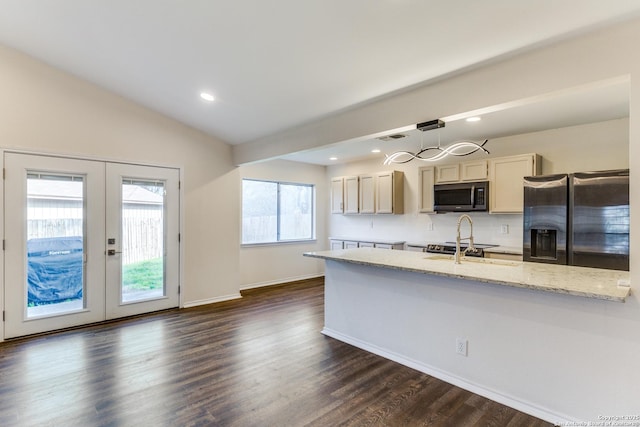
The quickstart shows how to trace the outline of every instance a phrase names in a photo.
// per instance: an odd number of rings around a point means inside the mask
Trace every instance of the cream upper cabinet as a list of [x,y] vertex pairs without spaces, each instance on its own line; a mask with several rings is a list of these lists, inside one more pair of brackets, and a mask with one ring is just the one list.
[[343,183],[344,181],[342,177],[336,177],[331,179],[331,213],[343,213],[344,206],[343,195]]
[[359,180],[358,176],[348,176],[343,178],[344,184],[343,188],[344,190],[343,198],[344,202],[344,206],[343,213],[348,214],[355,214],[359,213]]
[[435,183],[450,183],[464,181],[485,181],[488,177],[488,164],[487,160],[476,160],[456,164],[437,166],[435,169]]
[[443,183],[456,182],[460,180],[460,164],[453,164],[449,165],[436,166],[435,170],[436,175],[435,179],[435,183]]
[[488,174],[488,164],[487,160],[478,160],[474,161],[465,162],[460,164],[460,171],[461,175],[460,179],[463,181],[483,181],[487,180]]
[[515,156],[503,157],[489,160],[490,192],[490,213],[523,213],[523,177],[528,176],[539,175],[541,168],[540,156],[536,154],[525,154]]
[[376,214],[400,214],[404,213],[404,200],[403,196],[404,188],[404,176],[403,172],[397,171],[380,172],[376,176]]
[[431,166],[419,167],[419,196],[418,205],[419,212],[426,213],[430,213],[434,212],[434,194],[433,190],[435,181],[435,167]]
[[359,175],[360,185],[359,189],[360,193],[359,195],[360,199],[360,214],[371,214],[375,213],[375,175],[370,174],[368,175]]

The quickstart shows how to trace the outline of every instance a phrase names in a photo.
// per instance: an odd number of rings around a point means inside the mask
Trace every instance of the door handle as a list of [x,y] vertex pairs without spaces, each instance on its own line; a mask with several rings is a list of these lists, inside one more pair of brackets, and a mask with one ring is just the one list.
[[114,255],[122,253],[121,251],[117,251],[114,249],[108,249],[107,254],[109,256],[114,256]]

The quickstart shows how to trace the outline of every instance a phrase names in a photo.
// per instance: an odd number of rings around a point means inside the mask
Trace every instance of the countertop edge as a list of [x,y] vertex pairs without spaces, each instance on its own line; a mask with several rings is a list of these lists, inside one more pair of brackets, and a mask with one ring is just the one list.
[[491,284],[548,292],[608,301],[624,303],[631,292],[630,287],[624,296],[618,296],[609,294],[597,293],[557,287],[540,286],[533,284],[501,280],[491,279],[484,277],[478,277],[470,275],[451,273],[439,271],[435,271],[424,268],[417,268],[376,261],[371,261],[334,256],[326,254],[320,254],[313,252],[306,252],[303,256],[367,266],[377,267],[409,272],[468,280]]

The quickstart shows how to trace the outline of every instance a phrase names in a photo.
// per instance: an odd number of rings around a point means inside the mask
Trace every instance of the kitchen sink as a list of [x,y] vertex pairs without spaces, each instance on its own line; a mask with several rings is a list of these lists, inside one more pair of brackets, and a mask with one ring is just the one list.
[[[514,261],[498,259],[487,258],[473,257],[468,257],[462,256],[460,259],[461,264],[473,263],[478,264],[490,265],[513,266],[519,266],[523,263],[519,261]],[[440,260],[445,260],[449,261],[454,262],[454,256],[452,255],[437,254],[423,258],[426,260],[431,260],[435,261]]]

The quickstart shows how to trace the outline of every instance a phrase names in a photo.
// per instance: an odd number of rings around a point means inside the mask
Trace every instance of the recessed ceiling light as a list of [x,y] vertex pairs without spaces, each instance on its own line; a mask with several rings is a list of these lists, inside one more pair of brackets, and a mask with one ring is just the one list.
[[481,120],[481,117],[470,117],[465,120],[468,122],[476,122]]
[[334,161],[337,160],[337,157],[330,157],[329,161],[330,160]]
[[214,101],[215,98],[214,97],[212,94],[204,92],[203,91],[200,95],[201,98],[206,101],[210,102]]
[[379,149],[374,149],[370,151],[373,153],[379,153],[382,151]]

